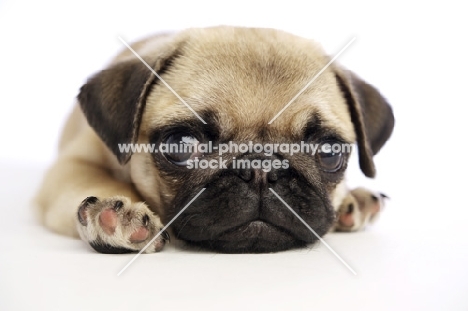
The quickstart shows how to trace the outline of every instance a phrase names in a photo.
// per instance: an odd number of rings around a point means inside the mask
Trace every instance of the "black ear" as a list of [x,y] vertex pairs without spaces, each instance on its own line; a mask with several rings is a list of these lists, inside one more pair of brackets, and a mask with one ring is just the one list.
[[385,99],[376,88],[362,80],[356,75],[350,71],[337,68],[336,73],[338,83],[346,99],[351,117],[351,119],[354,125],[357,138],[358,149],[360,168],[367,177],[375,177],[376,172],[373,157],[381,148],[389,138],[393,130],[395,121],[392,109]]
[[[89,123],[106,145],[116,156],[121,164],[128,162],[132,154],[119,152],[119,144],[135,143],[138,138],[139,129],[148,94],[152,86],[158,79],[142,61],[135,57],[130,60],[117,63],[106,69],[99,72],[89,79],[86,84],[82,86],[78,98],[81,108]],[[175,49],[158,55],[142,57],[148,65],[156,71],[160,73],[169,67],[176,54]]]

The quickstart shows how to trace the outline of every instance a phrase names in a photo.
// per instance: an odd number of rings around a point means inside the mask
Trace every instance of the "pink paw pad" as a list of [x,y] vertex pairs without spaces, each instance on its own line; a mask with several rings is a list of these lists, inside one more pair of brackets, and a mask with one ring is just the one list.
[[144,227],[141,227],[131,234],[130,239],[131,242],[134,243],[142,242],[148,238],[149,233],[148,229]]
[[99,217],[100,226],[106,234],[111,235],[114,233],[118,223],[118,218],[117,214],[114,209],[110,208],[109,208],[102,211]]
[[339,223],[344,226],[349,227],[350,227],[354,226],[354,222],[353,215],[352,213],[347,213],[339,216]]

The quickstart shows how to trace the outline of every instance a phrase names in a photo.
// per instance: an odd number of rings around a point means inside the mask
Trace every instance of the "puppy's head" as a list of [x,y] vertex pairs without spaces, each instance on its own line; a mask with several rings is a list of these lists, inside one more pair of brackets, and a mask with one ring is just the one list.
[[[272,155],[231,149],[220,158],[218,151],[206,152],[184,152],[122,153],[118,144],[141,143],[159,146],[163,143],[220,144],[236,143],[269,144],[312,144],[316,146],[357,143],[361,168],[365,175],[372,177],[376,174],[372,159],[392,133],[394,120],[391,109],[376,89],[353,74],[335,65],[329,67],[304,89],[311,80],[330,60],[314,42],[275,30],[220,27],[207,29],[191,29],[173,36],[152,39],[139,44],[141,57],[165,82],[156,77],[140,60],[126,56],[90,79],[80,92],[79,101],[89,123],[123,165],[130,161],[132,179],[145,199],[167,223],[205,187],[204,192],[172,223],[173,231],[178,238],[194,244],[225,252],[271,252],[304,245],[318,239],[274,194],[278,195],[319,235],[323,235],[333,225],[335,214],[331,201],[336,187],[342,180],[347,164],[348,152],[301,152],[293,154],[284,150],[275,150]],[[194,158],[225,164],[205,169],[187,167]],[[253,165],[257,163],[270,163],[268,168]],[[290,104],[279,116],[275,117],[289,102]],[[282,165],[271,166],[274,160]],[[238,159],[246,162],[239,166]]]

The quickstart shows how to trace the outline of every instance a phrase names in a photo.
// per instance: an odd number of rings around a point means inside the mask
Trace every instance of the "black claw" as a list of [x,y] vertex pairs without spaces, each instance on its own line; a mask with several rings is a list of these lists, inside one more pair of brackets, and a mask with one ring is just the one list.
[[142,219],[143,225],[146,226],[148,225],[150,220],[148,215],[145,214]]
[[384,199],[390,199],[390,197],[383,193],[379,193],[380,197]]
[[87,226],[87,220],[81,215],[85,215],[86,211],[85,210],[87,206],[87,204],[81,204],[78,210],[77,215],[79,221],[81,225],[86,226]]
[[165,241],[170,241],[170,235],[166,232],[168,231],[162,231],[161,235]]
[[81,205],[87,205],[96,203],[98,200],[98,198],[94,196],[90,196],[86,198],[81,202]]
[[98,200],[98,198],[93,196],[89,196],[91,197],[88,197],[82,201],[79,207],[77,214],[78,219],[81,225],[86,226],[87,226],[86,212],[86,208],[91,204],[93,204],[97,202]]
[[386,194],[380,193],[378,193],[378,196],[374,195],[371,195],[371,199],[375,202],[378,202],[379,200],[379,196],[382,199],[389,199],[389,198]]
[[114,205],[113,208],[116,212],[120,210],[123,206],[124,204],[121,200],[117,200]]

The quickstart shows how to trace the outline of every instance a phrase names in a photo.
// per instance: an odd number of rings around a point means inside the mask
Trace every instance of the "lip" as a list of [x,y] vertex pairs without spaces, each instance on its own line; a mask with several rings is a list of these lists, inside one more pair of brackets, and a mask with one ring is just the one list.
[[307,243],[296,237],[286,229],[281,228],[267,222],[259,220],[254,220],[242,225],[232,228],[221,233],[215,238],[209,240],[195,241],[189,241],[190,244],[199,246],[224,253],[268,253],[286,250],[297,247],[303,247]]
[[224,240],[229,241],[243,239],[257,239],[261,240],[273,236],[282,235],[286,235],[292,238],[291,234],[283,229],[278,227],[274,225],[261,220],[255,220],[228,230],[222,233],[218,238],[218,240]]

